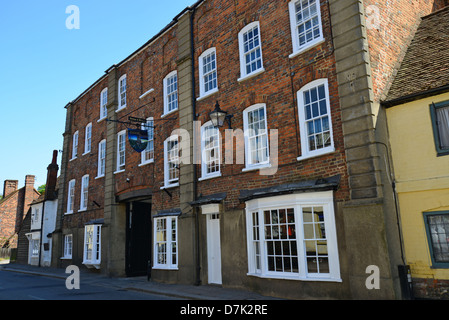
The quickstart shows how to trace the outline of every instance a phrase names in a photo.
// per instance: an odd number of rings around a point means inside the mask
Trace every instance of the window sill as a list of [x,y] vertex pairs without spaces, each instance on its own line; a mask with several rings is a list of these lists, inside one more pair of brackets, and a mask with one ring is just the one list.
[[97,123],[99,123],[105,120],[106,120],[107,117],[106,116],[97,120]]
[[72,258],[73,257],[68,257],[62,256],[64,257],[60,257],[60,260],[71,260]]
[[329,147],[327,148],[322,150],[318,153],[310,153],[303,156],[300,156],[296,159],[299,161],[306,160],[308,159],[317,157],[334,153],[335,152],[335,148],[333,147]]
[[178,109],[174,109],[174,110],[168,112],[161,115],[161,118],[163,118],[177,111],[178,111]]
[[117,113],[125,109],[126,107],[126,105],[119,107],[115,112]]
[[177,187],[179,186],[179,182],[171,184],[168,185],[164,185],[163,187],[160,187],[160,190],[172,188]]
[[445,263],[444,262],[440,263],[435,263],[431,266],[429,267],[432,269],[449,269],[449,263]]
[[140,167],[153,163],[154,163],[154,159],[147,161],[142,163],[137,166]]
[[449,150],[445,149],[440,149],[442,150],[438,150],[437,153],[437,157],[445,156],[449,155]]
[[77,211],[80,212],[88,211],[87,210],[87,208],[81,208]]
[[70,215],[74,214],[73,210],[72,212],[67,212],[63,214],[65,215]]
[[88,268],[93,268],[100,269],[100,262],[89,262],[83,261],[82,264],[86,266]]
[[256,170],[268,168],[272,168],[271,163],[265,163],[263,164],[255,165],[248,167],[243,168],[242,171],[243,172],[253,171]]
[[221,172],[218,173],[213,175],[203,176],[202,177],[198,179],[198,181],[202,181],[211,179],[215,178],[220,177],[222,176]]
[[126,169],[120,169],[122,170],[118,170],[114,172],[114,174],[118,174],[126,171],[124,170]]
[[285,275],[263,274],[251,273],[247,273],[247,276],[251,276],[260,278],[269,279],[279,279],[286,280],[305,281],[309,281],[330,282],[342,282],[342,278],[321,277],[302,277],[298,275],[291,275],[285,274]]
[[175,267],[170,267],[162,266],[158,265],[160,266],[153,266],[152,269],[155,270],[161,270],[174,271],[178,271],[178,267],[177,266]]
[[81,155],[84,156],[91,153],[91,151],[88,151],[84,153]]
[[143,99],[145,97],[149,94],[153,92],[155,90],[153,88],[144,93],[139,97],[139,99]]
[[289,57],[290,59],[295,57],[323,43],[324,43],[325,39],[323,38],[319,38],[302,48],[297,49],[296,51],[289,55]]
[[71,158],[69,161],[69,162],[73,161],[77,159],[77,157],[73,157],[75,158]]
[[256,76],[264,72],[266,70],[263,68],[261,69],[260,69],[244,76],[242,77],[237,79],[238,82],[241,82],[247,80]]
[[207,98],[212,95],[218,92],[220,90],[217,88],[214,89],[208,92],[201,94],[196,100],[196,101],[200,101]]
[[98,179],[104,178],[106,176],[104,174],[96,177],[95,176],[96,181]]

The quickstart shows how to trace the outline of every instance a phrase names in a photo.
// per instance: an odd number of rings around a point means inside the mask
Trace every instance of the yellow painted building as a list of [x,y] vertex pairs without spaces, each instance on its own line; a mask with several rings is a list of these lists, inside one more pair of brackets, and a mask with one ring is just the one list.
[[418,278],[432,278],[449,280],[449,265],[445,268],[435,268],[432,258],[428,235],[426,229],[425,213],[432,213],[447,212],[449,218],[449,155],[443,156],[438,156],[435,145],[434,133],[430,110],[432,103],[447,101],[449,104],[449,93],[423,99],[395,106],[387,109],[387,117],[396,188],[400,212],[404,248],[406,260],[411,269],[412,276]]
[[421,23],[400,67],[383,105],[386,112],[391,153],[392,177],[394,181],[399,214],[405,263],[410,267],[415,297],[426,298],[449,299],[449,42],[446,34],[449,27],[449,7],[423,18]]

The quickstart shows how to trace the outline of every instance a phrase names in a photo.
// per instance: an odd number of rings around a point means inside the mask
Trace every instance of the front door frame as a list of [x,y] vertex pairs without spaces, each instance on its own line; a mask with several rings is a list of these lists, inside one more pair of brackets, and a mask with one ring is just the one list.
[[[145,275],[149,276],[151,271],[152,247],[152,230],[151,207],[151,201],[131,201],[126,203],[126,240],[125,261],[125,272],[128,277],[141,276]],[[138,270],[136,270],[136,266],[132,264],[134,260],[132,255],[136,253],[140,254],[138,250],[137,251],[133,250],[133,242],[136,236],[141,237],[148,238],[148,243],[143,245],[143,249],[147,248],[146,252],[148,257],[146,265],[140,265]],[[132,233],[132,228],[133,218],[136,219],[136,214],[147,214],[148,224],[145,230],[145,235],[137,235]],[[148,205],[148,212],[142,213],[136,213],[136,205]]]
[[221,243],[220,220],[220,213],[210,213],[206,215],[207,242],[207,252],[208,274],[208,283],[213,284],[222,285],[222,272],[221,249]]

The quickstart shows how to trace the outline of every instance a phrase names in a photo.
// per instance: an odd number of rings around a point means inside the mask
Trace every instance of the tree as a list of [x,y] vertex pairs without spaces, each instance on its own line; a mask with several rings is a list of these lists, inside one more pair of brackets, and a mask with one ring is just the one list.
[[37,189],[40,194],[44,194],[46,189],[46,185],[45,184],[40,186],[39,185],[38,189]]

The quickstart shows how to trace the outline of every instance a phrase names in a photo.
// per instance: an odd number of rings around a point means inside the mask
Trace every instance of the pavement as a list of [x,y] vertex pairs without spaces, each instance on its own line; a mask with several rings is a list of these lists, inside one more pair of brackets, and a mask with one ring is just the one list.
[[[149,280],[145,277],[112,278],[102,274],[89,271],[80,268],[80,284],[82,285],[83,281],[96,285],[114,287],[120,290],[132,290],[171,297],[178,299],[195,300],[283,300],[278,298],[261,295],[250,291],[227,288],[211,285],[204,285],[196,286],[192,285],[170,284],[161,283]],[[0,264],[0,271],[16,272],[54,278],[66,279],[71,274],[65,273],[65,269],[59,268],[41,267],[12,263],[3,260]]]

